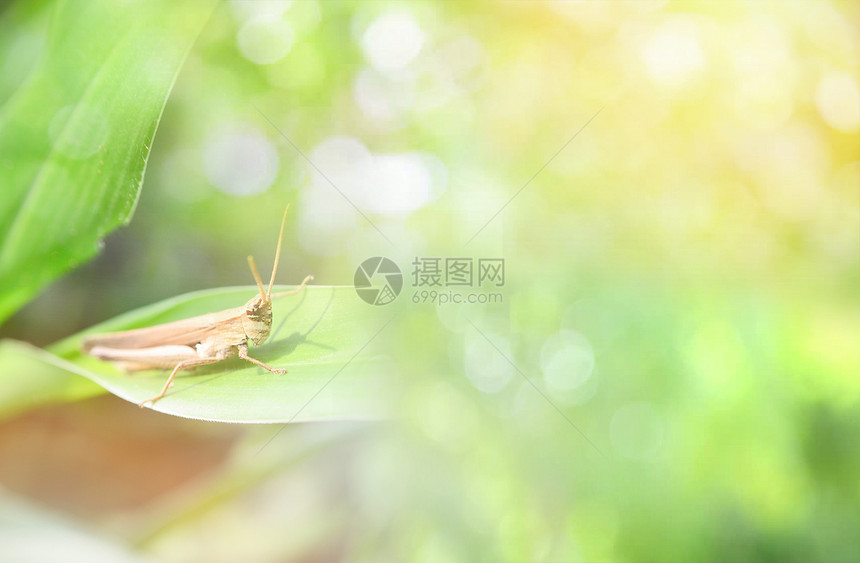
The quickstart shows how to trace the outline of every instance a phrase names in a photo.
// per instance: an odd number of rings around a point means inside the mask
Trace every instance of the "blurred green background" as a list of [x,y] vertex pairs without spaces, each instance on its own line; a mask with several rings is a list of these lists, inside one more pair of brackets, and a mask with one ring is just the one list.
[[[393,322],[378,338],[397,376],[385,396],[396,415],[389,423],[328,422],[277,427],[205,424],[143,411],[110,395],[32,410],[0,424],[0,539],[21,559],[42,537],[93,559],[365,561],[860,561],[860,316],[860,4],[849,2],[340,2],[298,0],[219,3],[189,54],[161,118],[132,224],[107,237],[102,255],[55,283],[0,328],[0,335],[44,345],[134,308],[200,288],[248,284],[247,253],[267,271],[284,203],[293,202],[278,281],[296,284],[309,272],[322,284],[351,285],[356,265],[369,256],[388,256],[400,265],[408,284],[391,311]],[[409,273],[415,256],[504,257],[507,275],[501,304],[439,306],[414,303]],[[18,1],[0,6],[0,101],[15,93],[43,50],[53,4]]]

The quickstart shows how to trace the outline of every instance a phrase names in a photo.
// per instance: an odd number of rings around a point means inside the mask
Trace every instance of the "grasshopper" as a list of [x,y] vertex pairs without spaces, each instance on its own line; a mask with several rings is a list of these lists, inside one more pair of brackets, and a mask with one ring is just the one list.
[[140,403],[141,408],[148,402],[154,403],[163,397],[172,385],[177,372],[203,365],[220,362],[236,356],[255,364],[275,374],[287,373],[287,369],[276,369],[248,355],[249,342],[260,346],[269,336],[272,323],[271,299],[300,293],[314,277],[308,275],[296,290],[271,294],[279,260],[288,206],[282,220],[270,283],[266,292],[252,255],[248,257],[248,262],[260,293],[248,301],[243,306],[150,327],[88,337],[82,342],[83,351],[101,360],[110,362],[127,372],[156,369],[173,369],[159,394]]

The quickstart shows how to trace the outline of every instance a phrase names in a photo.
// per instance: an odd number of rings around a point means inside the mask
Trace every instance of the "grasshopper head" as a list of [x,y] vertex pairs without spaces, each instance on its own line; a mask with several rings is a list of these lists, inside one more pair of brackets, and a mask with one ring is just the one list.
[[267,299],[263,296],[256,296],[248,301],[245,305],[245,313],[243,317],[243,326],[244,332],[248,339],[252,341],[255,345],[259,345],[267,339],[270,333],[272,322],[272,315],[271,300]]
[[243,327],[246,337],[256,345],[260,344],[268,338],[272,324],[271,293],[277,269],[287,214],[290,205],[287,205],[282,220],[271,278],[269,284],[268,291],[265,290],[254,260],[252,256],[248,256],[248,261],[259,290],[259,295],[249,300],[245,306],[245,314],[243,318]]

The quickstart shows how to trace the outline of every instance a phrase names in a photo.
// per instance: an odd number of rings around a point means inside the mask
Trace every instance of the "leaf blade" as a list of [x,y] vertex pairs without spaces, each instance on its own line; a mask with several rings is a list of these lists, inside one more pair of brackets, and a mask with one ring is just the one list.
[[83,373],[74,366],[45,351],[23,342],[6,339],[0,341],[0,419],[12,416],[29,408],[46,404],[83,399],[104,392],[99,386],[87,379],[80,377]]
[[157,2],[118,6],[111,3],[60,3],[53,17],[46,56],[0,111],[0,176],[3,188],[0,209],[0,323],[56,277],[97,254],[100,240],[110,231],[128,222],[135,206],[144,175],[149,150],[168,95],[189,48],[211,12],[212,2],[176,3]]
[[[245,423],[273,423],[378,418],[385,415],[385,358],[374,345],[375,337],[394,315],[382,308],[370,306],[359,300],[352,287],[311,286],[298,295],[274,300],[274,319],[272,335],[262,346],[251,349],[251,355],[275,367],[286,367],[290,372],[277,376],[237,358],[178,374],[174,388],[151,408],[163,413],[209,421]],[[250,286],[201,291],[169,299],[128,313],[55,344],[49,351],[75,366],[76,370],[114,394],[133,403],[138,403],[158,393],[166,380],[168,372],[159,370],[129,374],[121,372],[110,364],[82,354],[79,350],[83,337],[94,334],[149,326],[236,306],[255,294],[257,288]]]

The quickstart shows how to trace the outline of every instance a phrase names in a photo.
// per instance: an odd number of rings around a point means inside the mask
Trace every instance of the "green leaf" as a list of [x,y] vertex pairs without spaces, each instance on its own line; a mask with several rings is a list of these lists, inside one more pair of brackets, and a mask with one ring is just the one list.
[[[393,317],[393,312],[383,307],[372,307],[360,300],[352,287],[311,286],[300,294],[274,299],[272,333],[266,343],[250,349],[250,355],[272,366],[290,370],[286,375],[276,375],[238,358],[180,373],[168,394],[151,407],[158,411],[184,417],[223,422],[263,423],[337,419],[373,418],[382,415],[385,359],[375,351],[379,342],[375,337]],[[56,344],[49,350],[76,371],[124,399],[137,403],[156,395],[165,383],[169,372],[163,370],[129,373],[79,352],[81,343],[86,335],[150,326],[242,305],[257,292],[255,286],[209,290],[183,295],[130,312]]]
[[30,407],[49,403],[75,400],[91,396],[103,392],[102,388],[77,374],[81,373],[75,365],[64,361],[56,356],[29,344],[12,340],[1,340],[0,345],[0,419],[11,416]]
[[113,229],[127,223],[134,208],[143,179],[146,161],[163,107],[185,55],[210,14],[212,2],[171,2],[163,0],[142,2],[59,2],[52,20],[45,54],[30,76],[0,110],[0,286],[0,323],[31,298],[46,284],[97,253],[100,240]]

